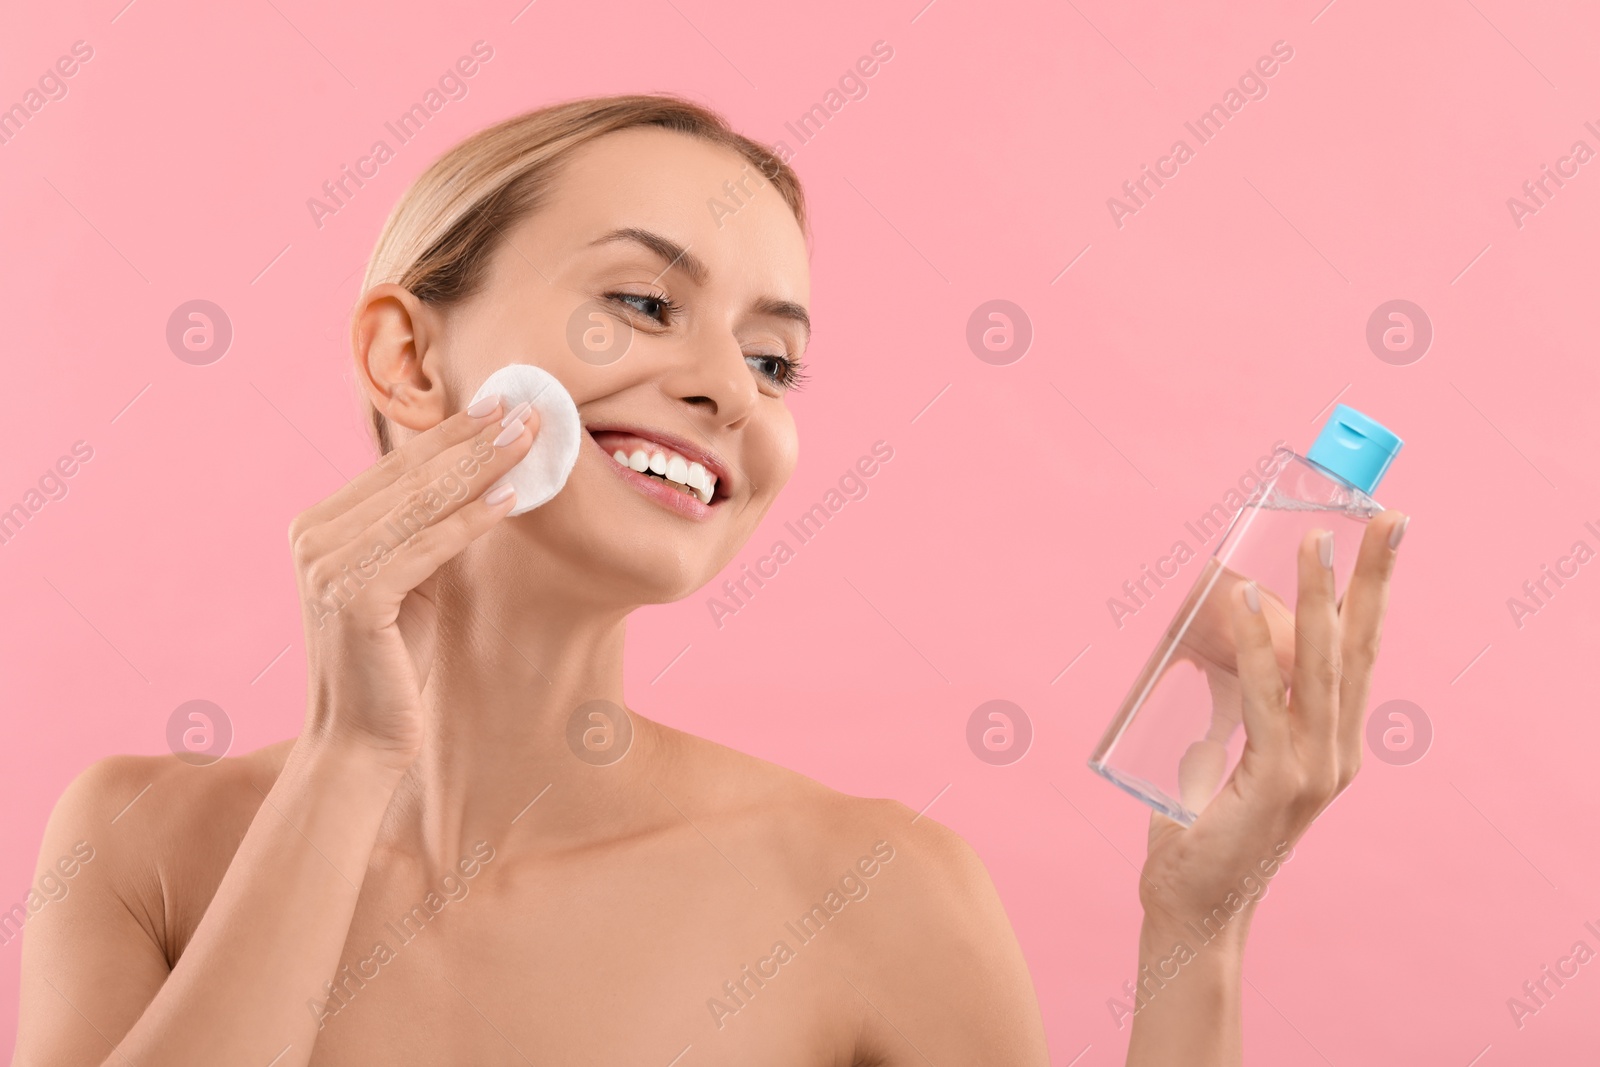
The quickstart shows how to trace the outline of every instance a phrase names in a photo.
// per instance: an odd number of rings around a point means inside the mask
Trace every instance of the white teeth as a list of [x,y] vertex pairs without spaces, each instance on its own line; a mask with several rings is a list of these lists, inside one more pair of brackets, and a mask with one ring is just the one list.
[[709,504],[714,496],[718,480],[702,463],[690,461],[682,455],[662,449],[652,452],[639,448],[630,454],[624,449],[619,448],[612,455],[617,463],[640,473],[651,472],[674,484],[703,503]]
[[709,503],[716,484],[716,477],[710,474],[702,464],[696,462],[689,465],[686,483],[694,490],[703,503]]

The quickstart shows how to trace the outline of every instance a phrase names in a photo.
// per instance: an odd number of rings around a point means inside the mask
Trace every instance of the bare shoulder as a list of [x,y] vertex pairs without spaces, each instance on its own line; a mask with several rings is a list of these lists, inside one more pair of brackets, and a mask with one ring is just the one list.
[[98,760],[72,779],[55,805],[42,841],[39,863],[41,873],[69,854],[78,857],[97,892],[121,901],[149,935],[175,958],[199,919],[293,744],[291,740],[201,766],[174,756],[117,755]]
[[103,758],[80,773],[65,789],[51,819],[115,828],[104,833],[109,842],[138,838],[146,847],[168,836],[193,844],[196,837],[224,830],[242,816],[246,826],[272,786],[294,741],[288,740],[236,757],[226,757],[204,766],[173,755],[152,756],[120,755]]
[[1048,1063],[1042,1020],[1028,967],[999,896],[979,854],[959,833],[893,799],[852,797],[785,768],[682,734],[682,766],[674,776],[683,797],[675,800],[686,817],[696,820],[735,865],[744,864],[765,895],[777,898],[788,921],[781,929],[805,945],[825,930],[826,952],[847,1000],[871,1005],[855,1037],[858,1062],[919,1063],[925,1053],[943,1062]]
[[955,831],[893,799],[856,796],[840,792],[799,773],[688,734],[662,728],[678,765],[677,781],[694,784],[677,803],[693,805],[701,814],[735,832],[785,881],[806,884],[835,882],[848,872],[875,879],[891,867],[902,873],[892,881],[903,886],[899,906],[934,919],[942,913],[972,914],[974,905],[998,904],[987,870],[974,848]]
[[17,1062],[101,1062],[106,1032],[126,1033],[166,981],[215,892],[249,822],[279,770],[287,745],[197,767],[172,756],[115,756],[99,760],[78,774],[62,791],[44,830],[34,879],[22,901],[0,915],[0,944],[22,936]]

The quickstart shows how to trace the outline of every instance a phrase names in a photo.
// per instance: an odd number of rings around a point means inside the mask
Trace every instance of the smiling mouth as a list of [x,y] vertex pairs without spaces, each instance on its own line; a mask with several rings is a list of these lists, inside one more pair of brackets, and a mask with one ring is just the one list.
[[602,450],[621,466],[659,481],[702,504],[709,505],[715,496],[719,478],[703,465],[660,443],[625,432],[602,430],[594,430],[591,435]]

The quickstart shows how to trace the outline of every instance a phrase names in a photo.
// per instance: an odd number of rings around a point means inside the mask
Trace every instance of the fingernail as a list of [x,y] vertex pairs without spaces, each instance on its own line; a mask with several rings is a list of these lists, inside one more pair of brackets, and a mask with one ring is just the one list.
[[1410,517],[1406,516],[1392,529],[1389,539],[1389,545],[1392,551],[1398,548],[1408,526]]
[[497,438],[491,443],[497,448],[506,446],[518,439],[522,434],[526,425],[518,419],[505,426]]
[[492,394],[472,403],[467,409],[469,416],[476,418],[483,418],[495,412],[500,407],[501,399],[498,395]]
[[498,505],[515,496],[515,488],[509,484],[494,489],[485,495],[484,500],[490,506]]
[[1254,613],[1260,613],[1261,608],[1258,589],[1255,582],[1251,581],[1246,583],[1244,594],[1245,601],[1249,609]]
[[502,420],[501,426],[509,426],[512,421],[521,421],[525,419],[528,412],[532,410],[532,404],[528,401],[524,401],[507,414]]
[[1318,550],[1321,563],[1326,568],[1331,569],[1333,565],[1334,547],[1334,535],[1332,531],[1325,531],[1319,540]]

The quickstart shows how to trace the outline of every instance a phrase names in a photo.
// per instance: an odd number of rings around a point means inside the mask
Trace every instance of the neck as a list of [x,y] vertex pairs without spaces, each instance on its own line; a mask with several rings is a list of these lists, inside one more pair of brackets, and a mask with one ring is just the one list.
[[[628,607],[597,603],[580,589],[564,589],[514,562],[469,550],[438,573],[433,598],[437,611],[437,647],[422,695],[425,729],[423,749],[399,787],[386,824],[383,844],[437,867],[451,867],[480,840],[499,850],[510,841],[518,852],[563,849],[622,831],[639,806],[634,799],[649,786],[658,737],[647,720],[621,713],[624,630]],[[575,753],[569,738],[575,736],[588,760]],[[631,724],[632,737],[625,750],[620,743]],[[591,748],[582,748],[586,730]]]

